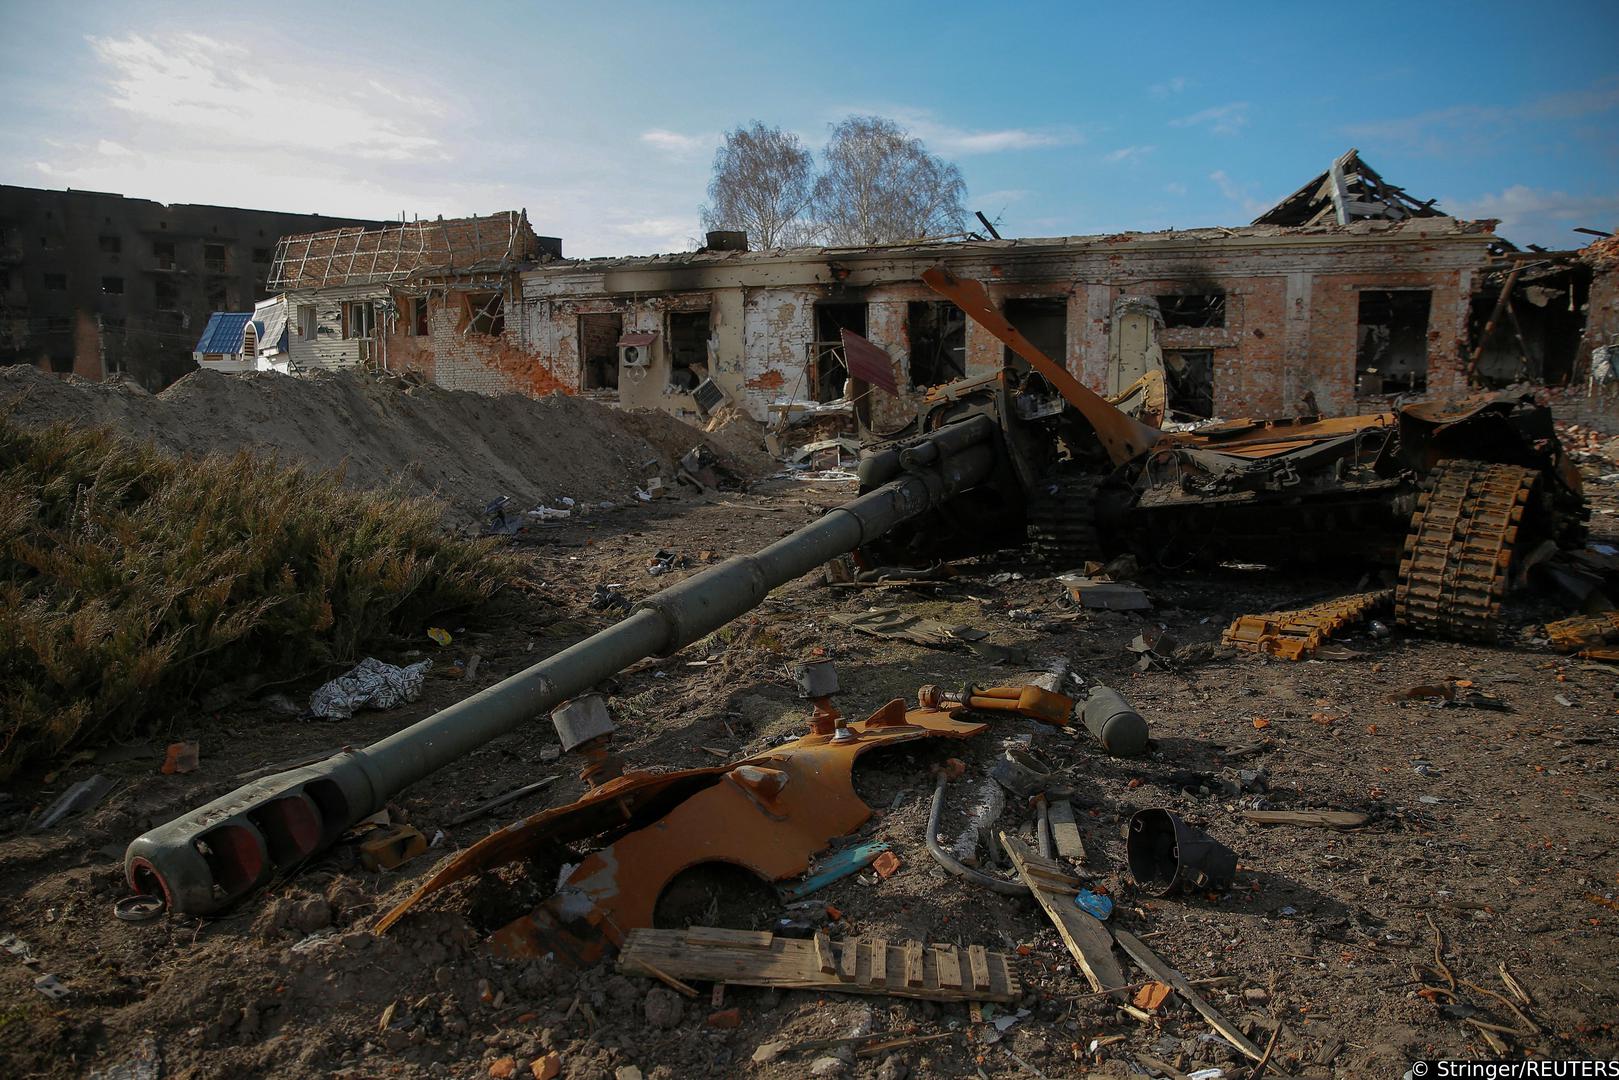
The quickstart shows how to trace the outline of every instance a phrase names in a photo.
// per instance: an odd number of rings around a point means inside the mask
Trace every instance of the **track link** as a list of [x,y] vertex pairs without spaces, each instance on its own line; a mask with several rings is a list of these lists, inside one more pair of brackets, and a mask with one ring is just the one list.
[[1042,481],[1030,501],[1027,514],[1027,532],[1031,550],[1036,558],[1059,569],[1072,569],[1086,561],[1106,558],[1096,522],[1095,509],[1102,479],[1094,475],[1074,474],[1051,476]]
[[1436,467],[1413,515],[1402,556],[1395,592],[1395,617],[1402,625],[1441,636],[1465,640],[1496,641],[1501,633],[1501,608],[1520,531],[1539,473],[1516,466],[1457,460]]

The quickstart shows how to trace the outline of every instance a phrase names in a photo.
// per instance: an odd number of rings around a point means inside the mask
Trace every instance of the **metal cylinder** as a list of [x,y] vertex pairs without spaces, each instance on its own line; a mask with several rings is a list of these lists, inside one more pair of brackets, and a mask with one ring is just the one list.
[[930,436],[942,449],[935,464],[899,475],[758,552],[729,559],[644,600],[626,619],[512,676],[363,749],[347,750],[321,763],[261,779],[138,837],[126,850],[125,873],[137,893],[162,894],[172,910],[199,915],[222,908],[332,842],[406,786],[580,694],[632,664],[651,656],[668,656],[758,605],[773,589],[877,538],[901,523],[988,479],[996,465],[995,424],[977,415]]
[[1086,699],[1082,711],[1085,726],[1112,757],[1137,757],[1146,751],[1149,738],[1148,724],[1119,693],[1105,686],[1097,686]]

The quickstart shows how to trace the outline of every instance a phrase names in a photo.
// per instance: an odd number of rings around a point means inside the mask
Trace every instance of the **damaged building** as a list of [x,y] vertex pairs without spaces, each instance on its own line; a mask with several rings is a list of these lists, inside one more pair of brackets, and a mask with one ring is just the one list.
[[193,346],[214,312],[242,311],[268,296],[268,278],[277,241],[284,234],[343,226],[364,227],[381,223],[344,218],[191,204],[165,204],[103,192],[46,190],[0,185],[0,365],[21,363],[93,380],[123,373],[154,390],[185,374],[192,365]]
[[521,275],[528,346],[569,390],[613,390],[624,405],[691,413],[699,407],[693,392],[705,378],[758,419],[793,401],[831,402],[843,398],[845,377],[840,330],[854,331],[888,352],[896,365],[902,400],[870,397],[871,408],[905,416],[918,389],[998,369],[1007,358],[1005,347],[920,283],[921,272],[941,262],[955,273],[987,281],[1009,318],[1032,341],[1092,388],[1117,393],[1162,357],[1175,409],[1193,416],[1298,413],[1311,398],[1328,412],[1353,412],[1358,398],[1408,392],[1461,390],[1467,384],[1462,356],[1475,280],[1495,238],[1488,224],[1432,218],[1291,227],[1271,225],[1103,236],[757,252],[725,251],[554,264]]
[[537,395],[564,388],[545,366],[524,350],[518,272],[561,257],[561,241],[536,236],[523,211],[507,211],[487,216],[394,223],[375,229],[348,228],[283,237],[277,247],[269,286],[284,293],[288,324],[288,361],[295,370],[361,367],[397,374],[411,374],[446,387],[489,393],[516,392]]

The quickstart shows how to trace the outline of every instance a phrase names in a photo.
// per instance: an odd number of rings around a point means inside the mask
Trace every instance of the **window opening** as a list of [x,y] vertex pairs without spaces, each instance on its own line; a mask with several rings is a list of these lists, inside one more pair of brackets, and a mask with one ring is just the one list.
[[1427,371],[1427,335],[1432,293],[1426,290],[1362,290],[1359,301],[1356,393],[1363,396],[1425,391]]
[[591,313],[578,316],[578,336],[580,364],[580,384],[582,389],[615,389],[618,385],[618,355],[617,344],[623,332],[623,317],[617,313]]
[[710,313],[705,310],[693,312],[669,312],[668,317],[668,341],[670,362],[669,387],[679,392],[690,392],[707,376],[709,367],[708,346],[710,331]]

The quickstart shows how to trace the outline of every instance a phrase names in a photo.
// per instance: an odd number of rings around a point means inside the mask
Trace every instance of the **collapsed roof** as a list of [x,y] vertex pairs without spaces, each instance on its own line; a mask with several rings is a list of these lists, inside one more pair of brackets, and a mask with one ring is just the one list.
[[272,291],[396,282],[455,273],[498,273],[547,256],[560,257],[560,241],[537,238],[523,212],[505,211],[486,216],[393,223],[377,229],[346,228],[282,237],[278,243],[269,282]]
[[1370,220],[1402,221],[1410,218],[1448,216],[1434,206],[1435,199],[1419,202],[1406,195],[1403,189],[1387,183],[1359,157],[1358,150],[1352,148],[1332,163],[1329,169],[1255,219],[1253,225],[1300,226],[1330,224],[1346,225],[1353,221]]

